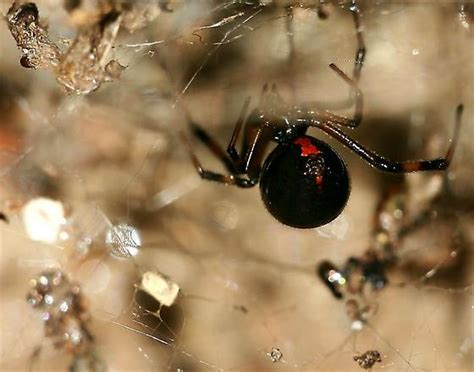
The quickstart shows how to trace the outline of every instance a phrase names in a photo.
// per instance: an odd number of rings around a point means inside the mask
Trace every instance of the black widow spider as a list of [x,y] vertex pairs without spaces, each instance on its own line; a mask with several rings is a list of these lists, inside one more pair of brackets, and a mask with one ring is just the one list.
[[[335,150],[324,142],[306,134],[309,127],[315,127],[336,139],[374,167],[386,172],[401,173],[447,169],[451,161],[458,136],[463,106],[459,105],[456,110],[455,129],[453,139],[445,157],[431,160],[423,160],[396,162],[389,160],[362,146],[344,133],[340,127],[356,128],[362,120],[363,95],[358,86],[358,82],[365,55],[365,48],[360,27],[359,10],[355,4],[351,7],[356,30],[358,46],[352,80],[334,64],[328,65],[351,87],[351,97],[345,101],[328,105],[320,102],[309,102],[296,106],[287,105],[277,93],[275,84],[270,91],[267,85],[264,86],[260,107],[253,110],[246,121],[246,115],[250,101],[250,96],[246,100],[235,127],[226,152],[197,124],[191,121],[191,130],[223,163],[231,174],[225,175],[205,170],[189,146],[189,150],[193,163],[201,178],[244,188],[248,188],[260,183],[261,196],[268,211],[283,224],[297,228],[313,228],[327,224],[337,217],[345,207],[350,193],[350,182],[345,163]],[[355,112],[352,119],[331,113],[327,109],[340,109],[350,107],[355,103]],[[240,155],[236,150],[235,145],[242,126],[244,126],[244,136]],[[278,144],[262,164],[267,146],[272,140]]]

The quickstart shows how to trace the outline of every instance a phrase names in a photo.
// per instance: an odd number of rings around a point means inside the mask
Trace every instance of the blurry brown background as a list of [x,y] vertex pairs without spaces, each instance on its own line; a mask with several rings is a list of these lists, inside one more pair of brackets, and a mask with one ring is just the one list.
[[[67,369],[72,355],[49,345],[38,313],[24,301],[30,279],[46,268],[59,267],[81,284],[89,303],[97,349],[110,370],[301,370],[362,370],[351,357],[372,349],[380,351],[383,360],[373,368],[395,371],[426,370],[471,370],[473,361],[472,283],[473,211],[467,207],[474,197],[474,33],[472,19],[460,20],[460,1],[360,1],[367,54],[360,85],[365,95],[364,122],[349,134],[371,149],[397,160],[443,156],[453,131],[455,106],[462,101],[465,106],[461,136],[448,177],[450,189],[460,206],[453,205],[457,218],[451,222],[466,232],[467,242],[461,258],[449,260],[451,226],[435,220],[405,242],[403,265],[390,271],[390,283],[408,282],[406,286],[389,285],[373,297],[377,310],[362,331],[353,333],[343,302],[336,300],[315,275],[316,264],[325,258],[342,265],[348,257],[362,254],[370,245],[375,208],[387,184],[399,183],[403,178],[376,171],[339,144],[313,129],[310,133],[334,145],[347,162],[352,182],[351,198],[343,214],[328,227],[303,231],[282,226],[266,212],[257,189],[244,190],[198,180],[178,133],[186,129],[186,111],[225,146],[247,95],[252,97],[252,107],[257,106],[263,83],[275,81],[283,97],[290,102],[344,98],[348,87],[327,67],[332,61],[349,73],[352,69],[356,46],[351,13],[336,4],[327,4],[328,19],[321,20],[313,8],[295,7],[291,24],[296,54],[291,59],[285,7],[292,1],[271,1],[243,27],[236,30],[218,47],[226,32],[237,24],[228,18],[243,11],[248,17],[261,8],[224,1],[172,1],[173,13],[163,12],[144,28],[132,33],[120,31],[110,56],[127,67],[121,78],[86,96],[65,95],[51,71],[27,70],[19,65],[20,54],[5,22],[0,22],[0,195],[2,208],[9,211],[10,224],[0,222],[2,370],[26,370],[32,365],[30,357],[39,344],[44,346],[33,367],[40,370]],[[41,195],[59,199],[86,233],[95,237],[90,253],[78,256],[73,239],[53,245],[32,242],[26,236],[19,211],[24,202]],[[134,284],[145,270],[155,270],[167,275],[182,288],[178,303],[160,315],[174,335],[162,327],[151,333],[161,319],[133,314]],[[143,246],[134,259],[118,259],[108,254],[100,228],[106,219],[114,224],[127,222],[139,228]],[[37,1],[41,17],[47,19],[52,40],[73,38],[75,30],[60,0]],[[448,273],[420,286],[409,284],[437,265]],[[197,153],[207,167],[221,171],[220,164],[193,139]],[[276,364],[266,355],[273,347],[281,350],[284,358]],[[120,324],[168,341],[171,346],[125,328]],[[170,193],[182,191],[177,200],[162,207]],[[1,0],[0,12],[6,14],[12,2]],[[180,93],[198,71],[185,93]],[[201,29],[220,22],[222,26]]]

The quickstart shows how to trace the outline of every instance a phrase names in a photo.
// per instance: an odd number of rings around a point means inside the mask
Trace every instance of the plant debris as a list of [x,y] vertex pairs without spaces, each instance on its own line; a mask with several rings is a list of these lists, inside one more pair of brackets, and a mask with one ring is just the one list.
[[20,63],[24,68],[41,69],[52,69],[56,75],[57,81],[69,94],[88,94],[98,89],[103,83],[119,79],[125,67],[116,60],[111,58],[111,53],[119,31],[122,27],[131,32],[143,27],[156,18],[162,10],[170,11],[168,2],[161,1],[157,2],[108,1],[104,2],[89,0],[91,1],[65,1],[64,5],[70,16],[71,23],[78,28],[75,38],[68,43],[68,48],[64,51],[55,43],[50,38],[46,20],[40,18],[38,7],[33,3],[14,2],[7,14],[8,27],[22,53]]
[[21,4],[14,2],[7,14],[7,20],[9,29],[22,53],[20,63],[24,68],[43,69],[51,67],[56,67],[60,64],[61,56],[61,51],[49,38],[47,26],[40,20],[37,6],[33,3],[25,3]]

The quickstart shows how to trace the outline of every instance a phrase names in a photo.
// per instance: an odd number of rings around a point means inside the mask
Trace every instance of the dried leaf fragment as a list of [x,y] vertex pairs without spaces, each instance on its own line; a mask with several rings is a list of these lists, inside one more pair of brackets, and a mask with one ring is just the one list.
[[80,94],[87,94],[98,89],[103,82],[114,80],[119,74],[117,68],[110,76],[108,72],[112,69],[107,67],[110,62],[108,58],[119,29],[121,21],[121,14],[112,12],[103,16],[101,20],[94,25],[81,27],[71,46],[62,57],[61,63],[58,67],[58,73],[57,80],[62,85],[71,93]]
[[14,2],[7,14],[7,18],[9,29],[22,53],[20,64],[26,68],[43,69],[52,68],[56,75],[58,83],[65,88],[68,93],[79,94],[88,94],[98,89],[102,83],[118,79],[125,67],[115,60],[110,60],[110,53],[122,23],[123,15],[112,7],[108,13],[101,13],[94,23],[79,27],[76,36],[66,51],[61,51],[59,47],[50,40],[47,28],[40,18],[37,6],[33,3],[24,3]]
[[38,7],[33,3],[22,3],[14,2],[7,14],[7,20],[9,29],[22,53],[20,61],[21,65],[26,68],[43,69],[57,66],[60,62],[61,52],[57,46],[49,39],[48,30],[40,21]]

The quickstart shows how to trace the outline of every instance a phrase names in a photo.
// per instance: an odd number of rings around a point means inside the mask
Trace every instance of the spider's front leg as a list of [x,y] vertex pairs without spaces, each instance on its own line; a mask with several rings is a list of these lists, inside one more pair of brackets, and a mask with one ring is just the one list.
[[[346,99],[341,101],[331,102],[314,101],[306,102],[301,106],[310,108],[311,107],[327,110],[336,110],[347,109],[358,103],[359,98],[357,86],[361,75],[366,53],[366,49],[362,31],[361,20],[361,13],[356,1],[352,0],[351,2],[350,9],[353,18],[354,26],[356,33],[357,45],[356,56],[355,54],[353,73],[352,78],[347,77],[347,79],[351,81],[351,87],[350,96]],[[358,125],[360,120],[347,125],[350,127],[354,127]],[[333,63],[329,66],[335,70],[332,66]],[[340,75],[339,71],[335,71]]]
[[[246,126],[244,139],[240,156],[235,149],[235,145],[242,126],[245,121],[245,116],[251,99],[247,98],[239,118],[235,126],[234,131],[226,151],[201,127],[196,122],[191,122],[191,128],[193,132],[226,167],[230,173],[226,175],[204,169],[194,152],[187,138],[183,135],[183,140],[187,147],[191,158],[196,169],[201,178],[226,184],[246,188],[252,187],[259,182],[260,174],[260,168],[265,147],[268,142],[267,137],[262,135],[263,121],[259,121],[255,123],[250,127]],[[238,174],[245,174],[249,178],[239,177]]]
[[339,125],[351,128],[355,128],[359,125],[362,120],[363,106],[363,94],[358,85],[356,80],[348,77],[343,71],[338,68],[335,64],[331,63],[329,67],[338,74],[347,84],[351,86],[355,99],[355,110],[354,115],[352,119],[347,118],[343,116],[333,114],[326,111],[323,115],[327,120],[332,121]]
[[315,122],[331,122],[343,127],[347,127],[353,129],[357,127],[362,120],[363,114],[363,94],[358,86],[356,81],[350,78],[334,64],[332,63],[328,66],[339,75],[351,88],[354,93],[355,101],[355,109],[353,117],[350,118],[332,113],[328,111],[313,110],[310,104],[304,103],[296,108],[302,118],[300,122],[313,126],[317,126]]
[[219,156],[219,159],[231,172],[231,174],[222,174],[204,169],[201,163],[194,152],[188,139],[182,134],[182,139],[186,146],[190,157],[196,170],[201,178],[207,180],[226,184],[227,185],[234,185],[240,187],[246,188],[255,186],[258,182],[258,177],[247,178],[239,177],[236,172],[231,171],[236,168],[236,166],[226,155],[223,149],[213,146],[216,144],[212,138],[200,127],[197,127],[194,123],[194,133],[199,128],[199,134],[198,138],[202,140],[214,154],[218,153],[225,156]]
[[235,147],[236,142],[238,138],[242,127],[245,123],[245,121],[248,109],[250,102],[251,98],[249,95],[246,99],[242,109],[239,117],[237,121],[231,138],[227,147],[227,153],[230,157],[234,163],[238,163],[241,164],[241,158],[237,151]]
[[[218,173],[204,169],[201,163],[195,154],[188,139],[182,134],[182,139],[186,146],[194,166],[196,170],[202,179],[204,179],[221,183],[228,185],[235,185],[239,187],[246,188],[252,187],[258,183],[258,177],[249,178],[249,179],[238,177],[235,172],[227,175]],[[232,164],[228,158],[224,157],[218,157],[227,167]],[[210,139],[213,141],[202,128],[199,127],[199,129],[206,137],[202,136],[198,137],[202,140],[202,138]],[[219,151],[225,154],[223,150],[219,147]],[[210,150],[215,154],[217,153],[213,151],[214,147]],[[234,165],[230,166],[234,168]],[[209,142],[205,143],[208,144]]]

